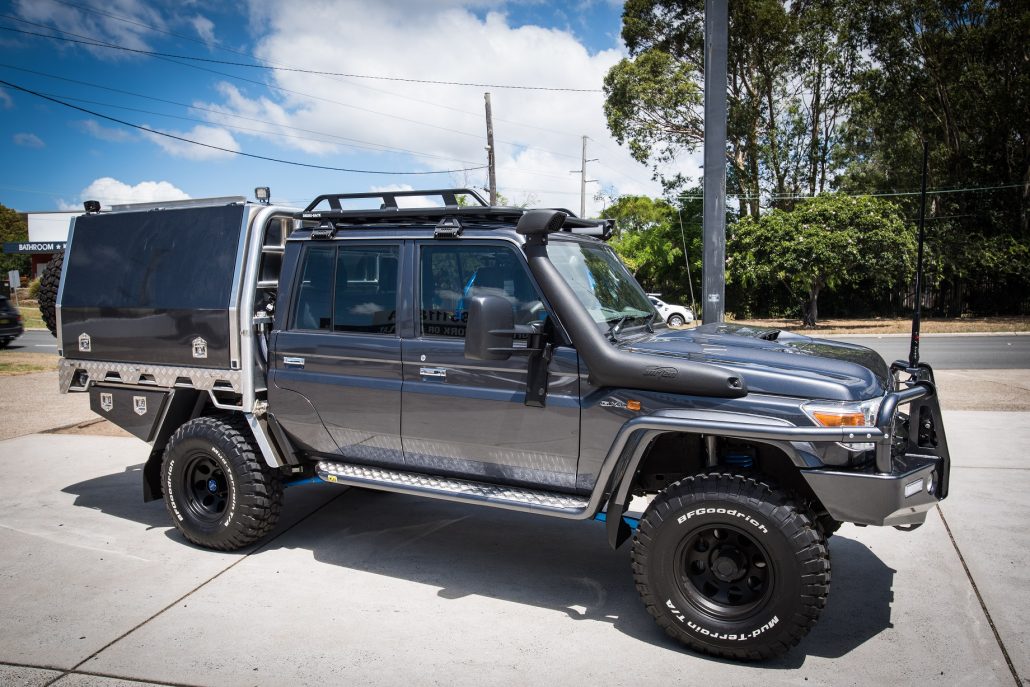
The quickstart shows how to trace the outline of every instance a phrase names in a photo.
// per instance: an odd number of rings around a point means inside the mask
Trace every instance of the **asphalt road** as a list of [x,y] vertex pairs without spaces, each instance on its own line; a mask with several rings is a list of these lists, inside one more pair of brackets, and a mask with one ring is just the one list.
[[[920,360],[929,364],[935,369],[1030,369],[1030,336],[956,335],[923,335],[921,339]],[[876,351],[888,362],[909,358],[909,336],[866,336],[862,337],[828,337],[869,347]]]
[[[1030,369],[1030,336],[958,335],[923,335],[921,347],[921,360],[930,364],[936,369]],[[869,347],[877,351],[889,362],[900,359],[907,359],[909,343],[907,335],[883,336],[828,337]],[[57,353],[57,340],[46,331],[34,330],[26,333],[10,345],[11,350]]]
[[57,353],[57,339],[45,330],[26,330],[22,336],[18,338],[9,345],[9,349],[13,351],[32,352],[44,352]]

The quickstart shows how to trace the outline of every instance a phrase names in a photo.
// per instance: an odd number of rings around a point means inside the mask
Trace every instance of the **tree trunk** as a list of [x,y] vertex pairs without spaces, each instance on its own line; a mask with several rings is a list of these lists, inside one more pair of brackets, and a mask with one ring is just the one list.
[[818,318],[818,297],[821,287],[821,283],[817,280],[809,290],[809,299],[805,307],[803,317],[803,326],[806,328],[813,328],[817,326]]

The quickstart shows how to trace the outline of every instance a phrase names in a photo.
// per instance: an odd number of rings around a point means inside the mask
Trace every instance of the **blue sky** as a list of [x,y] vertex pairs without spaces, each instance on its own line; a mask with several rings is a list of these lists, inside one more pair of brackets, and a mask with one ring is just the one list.
[[[625,54],[619,39],[622,3],[600,0],[566,3],[439,0],[393,0],[373,3],[336,0],[257,0],[236,4],[126,0],[16,0],[0,3],[0,79],[96,113],[81,112],[0,84],[1,149],[5,164],[0,167],[0,203],[21,210],[77,209],[87,197],[110,203],[227,195],[251,195],[254,186],[271,186],[273,200],[302,205],[318,194],[384,188],[485,186],[485,136],[483,92],[492,92],[500,192],[513,201],[579,208],[578,170],[582,135],[589,135],[590,184],[589,214],[602,208],[592,193],[658,193],[649,170],[631,160],[605,130],[600,89],[604,73]],[[355,173],[306,168],[250,158],[161,136],[108,120],[101,115],[233,151],[315,165],[382,172],[455,172],[415,175]],[[71,41],[99,42],[134,50],[255,65],[259,68],[150,55]],[[337,74],[494,84],[489,88],[341,76]],[[510,85],[596,90],[588,92],[511,89]],[[684,161],[684,172],[697,174],[692,161]],[[54,35],[67,40],[53,40],[27,33]]]

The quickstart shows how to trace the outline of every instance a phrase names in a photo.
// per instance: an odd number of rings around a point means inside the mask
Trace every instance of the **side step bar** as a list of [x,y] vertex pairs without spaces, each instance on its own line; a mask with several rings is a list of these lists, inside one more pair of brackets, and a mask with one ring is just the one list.
[[575,519],[587,519],[588,497],[437,476],[331,461],[322,461],[317,464],[316,473],[319,479],[333,483],[374,488],[408,494],[522,511],[546,514]]

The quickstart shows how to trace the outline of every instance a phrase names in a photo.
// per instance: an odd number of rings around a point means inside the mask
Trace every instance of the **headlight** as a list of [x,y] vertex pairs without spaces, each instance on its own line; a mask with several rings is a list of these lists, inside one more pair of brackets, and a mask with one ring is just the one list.
[[[801,407],[805,414],[818,425],[826,427],[852,427],[875,426],[882,398],[877,398],[864,401],[852,402],[812,401],[804,403]],[[840,445],[851,451],[865,451],[875,447],[874,443],[841,443]]]

